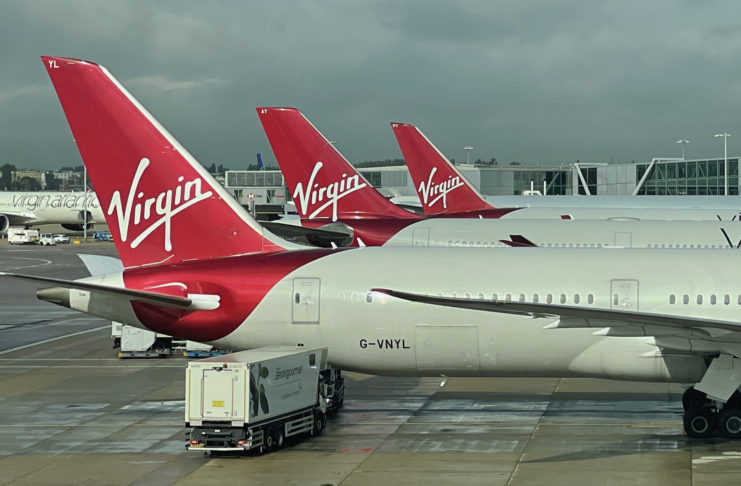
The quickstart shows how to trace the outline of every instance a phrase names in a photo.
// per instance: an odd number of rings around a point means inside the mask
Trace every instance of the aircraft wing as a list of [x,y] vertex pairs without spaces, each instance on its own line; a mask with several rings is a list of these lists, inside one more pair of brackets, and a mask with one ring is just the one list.
[[574,306],[521,302],[511,302],[435,296],[376,288],[373,291],[409,301],[458,308],[518,315],[534,318],[544,318],[553,321],[545,327],[552,329],[569,328],[594,328],[599,335],[622,337],[654,336],[661,347],[687,351],[708,352],[718,350],[741,356],[741,324],[731,321],[727,321],[693,318],[615,309],[600,309]]
[[0,216],[5,216],[8,220],[9,226],[21,226],[33,221],[38,220],[36,216],[33,212],[29,211],[12,211],[3,210],[0,214]]

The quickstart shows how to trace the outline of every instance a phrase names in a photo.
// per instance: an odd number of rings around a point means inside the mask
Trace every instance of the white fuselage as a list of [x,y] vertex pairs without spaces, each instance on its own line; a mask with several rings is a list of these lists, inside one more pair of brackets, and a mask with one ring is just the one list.
[[467,219],[437,219],[433,218],[418,222],[404,228],[387,241],[383,246],[500,247],[510,246],[501,240],[510,240],[515,235],[521,235],[539,247],[597,247],[614,246],[640,248],[738,248],[741,244],[741,223],[732,221],[615,221],[593,220],[569,220]]
[[[497,208],[521,208],[501,216],[502,219],[558,219],[562,218],[600,220],[681,220],[700,221],[737,220],[741,219],[741,199],[737,196],[599,196],[487,196],[487,202]],[[400,204],[419,205],[419,199],[414,196],[401,196],[390,199],[395,203]]]
[[[703,250],[569,249],[522,248],[500,249],[472,248],[366,248],[334,252],[294,270],[271,288],[252,313],[236,330],[214,343],[233,350],[275,345],[329,346],[330,361],[340,368],[389,375],[542,376],[575,376],[683,382],[699,381],[706,367],[702,355],[690,352],[699,347],[687,337],[614,337],[595,335],[595,329],[544,329],[554,319],[520,317],[507,314],[450,308],[409,302],[370,292],[371,288],[386,288],[422,294],[560,304],[600,309],[614,308],[672,316],[737,321],[741,307],[741,286],[736,269],[741,261],[741,254],[731,251]],[[74,302],[70,307],[141,326],[131,309],[103,298]],[[734,332],[706,338],[731,346]],[[670,339],[671,353],[662,353],[662,339]],[[105,282],[120,285],[120,276],[110,275]]]
[[0,214],[8,217],[10,225],[67,224],[83,224],[83,212],[86,208],[91,218],[91,222],[101,223],[105,221],[104,216],[97,198],[94,193],[88,193],[87,202],[85,202],[85,192],[50,192],[0,192]]
[[662,196],[650,195],[633,196],[629,195],[590,195],[518,196],[488,195],[484,197],[488,203],[498,207],[542,207],[627,208],[662,209],[709,209],[718,210],[722,209],[741,210],[741,196],[703,196],[669,195]]

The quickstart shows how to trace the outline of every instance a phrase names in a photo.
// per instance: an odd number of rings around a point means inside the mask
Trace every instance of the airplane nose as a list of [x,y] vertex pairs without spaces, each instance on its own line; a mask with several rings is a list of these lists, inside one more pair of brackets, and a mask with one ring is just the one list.
[[60,287],[46,287],[38,290],[36,294],[37,298],[51,303],[66,307],[70,307],[69,289]]

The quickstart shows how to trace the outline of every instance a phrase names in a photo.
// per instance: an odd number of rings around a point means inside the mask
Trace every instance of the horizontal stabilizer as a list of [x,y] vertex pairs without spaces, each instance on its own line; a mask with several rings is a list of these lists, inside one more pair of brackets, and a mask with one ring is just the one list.
[[510,240],[500,240],[500,242],[512,247],[537,247],[537,245],[528,239],[521,235],[510,235]]
[[52,284],[58,287],[88,291],[100,291],[122,296],[126,297],[133,300],[176,309],[190,310],[194,300],[189,298],[174,296],[146,291],[129,289],[93,283],[78,281],[73,281],[44,277],[21,275],[3,272],[0,272],[0,276],[5,276]]
[[278,222],[260,222],[264,227],[274,234],[287,239],[296,238],[304,238],[310,242],[321,241],[333,242],[338,246],[346,246],[342,244],[347,240],[352,241],[353,232],[349,228],[345,231],[340,230],[347,227],[335,227],[332,229],[325,229],[325,227],[317,228],[311,228],[297,225]]
[[85,254],[78,254],[78,256],[87,269],[91,276],[103,275],[106,274],[120,272],[124,270],[123,264],[120,259],[113,257],[101,255]]

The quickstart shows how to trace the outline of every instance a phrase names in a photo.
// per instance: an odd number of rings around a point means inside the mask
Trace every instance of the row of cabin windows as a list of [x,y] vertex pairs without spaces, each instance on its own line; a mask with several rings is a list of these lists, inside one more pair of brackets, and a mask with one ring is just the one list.
[[[576,304],[580,304],[583,300],[588,304],[594,304],[594,294],[590,293],[585,296],[587,298],[583,299],[581,293],[576,293],[570,296],[564,293],[558,294],[548,293],[542,295],[543,300],[541,301],[541,294],[537,293],[533,293],[530,300],[527,299],[527,294],[521,293],[516,296],[510,293],[506,293],[500,296],[498,293],[493,293],[491,299],[495,301],[500,300],[507,302],[513,302],[515,297],[517,302],[523,302],[540,303],[552,304],[556,302],[563,304],[571,303]],[[479,298],[483,298],[483,294],[479,294]]]
[[[579,293],[569,295],[564,293],[558,294],[548,293],[544,294],[536,293],[531,294],[531,299],[528,301],[528,295],[524,293],[517,294],[507,293],[502,294],[496,293],[491,294],[491,301],[518,302],[541,303],[552,304],[556,303],[563,304],[594,304],[595,299],[594,294],[589,293],[584,296]],[[476,298],[485,301],[486,297],[484,293],[473,294],[469,292],[461,293],[460,297],[468,299]],[[353,292],[350,296],[350,302],[355,303],[360,301],[359,296],[357,292]],[[365,303],[373,303],[373,294],[369,291],[365,296]],[[344,292],[340,292],[338,298],[340,302],[346,302],[346,296]],[[450,292],[447,296],[456,298],[460,295],[457,292]],[[443,292],[436,294],[441,297],[446,296]]]
[[[714,294],[711,294],[708,298],[708,302],[712,305],[716,305],[722,300],[722,305],[730,305],[732,300],[730,295],[726,294],[721,297]],[[688,305],[692,299],[699,305],[703,304],[704,300],[703,295],[699,294],[693,299],[687,294],[683,294],[681,301],[683,305]],[[679,301],[677,295],[673,294],[669,295],[669,305],[676,305]],[[741,294],[737,296],[737,304],[741,306]]]
[[[681,248],[688,249],[710,249],[729,248],[729,245],[716,244],[647,244],[646,248],[670,248],[677,249]],[[465,247],[508,247],[511,245],[497,241],[488,242],[459,240],[449,240],[446,246]],[[566,248],[600,248],[604,246],[615,246],[614,244],[608,243],[549,243],[535,243],[541,247]]]

